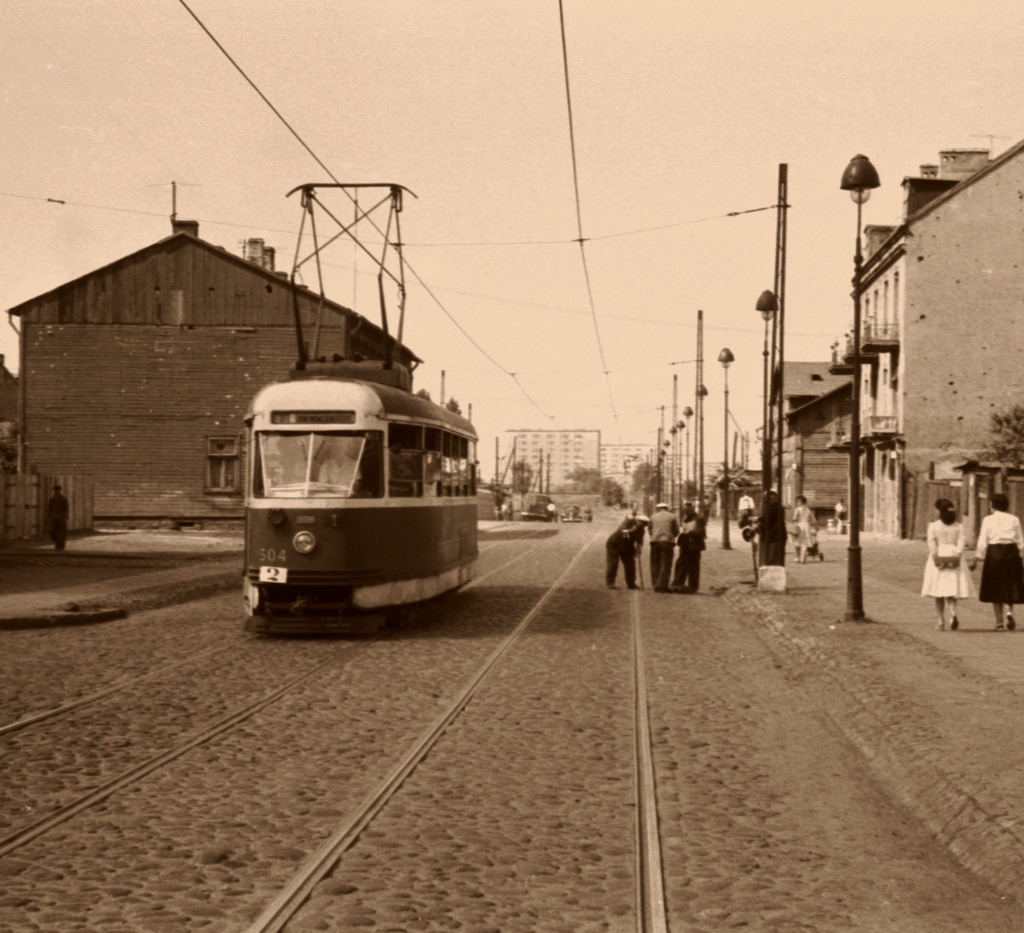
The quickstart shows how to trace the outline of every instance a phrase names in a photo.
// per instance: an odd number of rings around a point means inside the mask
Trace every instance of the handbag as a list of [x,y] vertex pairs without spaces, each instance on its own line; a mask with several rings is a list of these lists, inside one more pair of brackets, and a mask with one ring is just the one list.
[[796,522],[786,522],[786,530],[787,534],[794,536],[798,536],[800,531],[800,525]]
[[960,555],[957,551],[954,545],[946,544],[939,544],[937,550],[935,560],[936,566],[940,569],[954,569],[960,566]]

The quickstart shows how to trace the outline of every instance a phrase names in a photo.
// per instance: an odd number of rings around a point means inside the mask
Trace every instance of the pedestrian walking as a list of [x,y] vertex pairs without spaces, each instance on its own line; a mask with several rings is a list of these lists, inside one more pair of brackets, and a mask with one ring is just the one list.
[[48,535],[54,543],[55,549],[60,550],[65,549],[69,511],[69,504],[67,498],[63,495],[61,485],[54,485],[52,494],[47,507]]
[[638,550],[642,549],[644,523],[632,512],[620,524],[606,541],[606,564],[605,583],[610,588],[615,588],[618,567],[621,562],[626,585],[630,589],[637,589],[636,580],[636,559]]
[[798,495],[788,530],[794,540],[797,562],[806,563],[809,549],[816,543],[817,526],[813,512],[808,507],[806,497]]
[[650,570],[652,587],[655,592],[669,592],[673,553],[675,542],[680,530],[679,522],[671,512],[667,503],[661,502],[656,505],[650,526]]
[[740,528],[744,528],[752,520],[755,507],[754,500],[746,491],[740,498],[738,502],[738,518]]
[[947,619],[945,610],[949,610],[949,628],[954,631],[958,630],[957,604],[959,599],[976,597],[974,585],[962,558],[965,542],[964,526],[957,520],[955,508],[950,500],[941,498],[934,503],[940,517],[929,524],[927,530],[927,540],[929,556],[925,566],[921,596],[934,598],[938,619],[936,628],[941,631],[945,630]]
[[979,601],[992,603],[996,630],[1016,629],[1012,606],[1024,602],[1024,533],[1017,517],[1009,513],[1009,500],[1005,494],[998,493],[991,496],[992,512],[982,520],[976,548],[976,558],[968,562],[972,572],[980,560],[983,564],[979,593]]
[[688,503],[684,506],[683,517],[677,541],[679,549],[670,590],[675,593],[695,593],[699,590],[701,555],[706,547],[706,524],[704,518],[697,512],[692,503]]

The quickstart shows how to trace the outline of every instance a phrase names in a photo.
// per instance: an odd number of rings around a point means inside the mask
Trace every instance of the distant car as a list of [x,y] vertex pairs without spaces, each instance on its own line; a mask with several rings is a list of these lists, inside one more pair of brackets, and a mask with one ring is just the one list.
[[575,505],[571,505],[562,510],[561,522],[583,522],[583,514],[581,508]]
[[557,508],[550,496],[539,494],[532,494],[527,497],[520,514],[522,521],[538,521],[555,522],[558,518]]

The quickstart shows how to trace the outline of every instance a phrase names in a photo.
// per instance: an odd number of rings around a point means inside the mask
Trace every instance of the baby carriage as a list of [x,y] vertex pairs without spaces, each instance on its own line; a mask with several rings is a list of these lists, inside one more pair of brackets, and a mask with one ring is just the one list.
[[810,541],[806,548],[806,559],[817,559],[823,562],[825,557],[819,546],[818,539],[817,529],[812,527],[810,530]]

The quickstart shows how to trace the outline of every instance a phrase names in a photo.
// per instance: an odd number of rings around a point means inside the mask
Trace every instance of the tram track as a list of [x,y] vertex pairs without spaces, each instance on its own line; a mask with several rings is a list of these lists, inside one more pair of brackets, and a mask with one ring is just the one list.
[[[443,713],[417,739],[389,773],[335,831],[329,840],[308,858],[302,867],[276,897],[247,929],[245,933],[277,933],[296,915],[315,887],[335,865],[344,851],[350,847],[378,813],[385,807],[397,790],[432,749],[440,738],[467,706],[482,682],[512,647],[569,575],[585,552],[585,547],[578,551],[558,577],[510,633],[463,686]],[[524,554],[486,575],[480,581],[523,558]]]
[[[621,614],[632,604],[634,630],[640,626],[638,594],[628,593],[631,603],[620,599],[613,607],[603,590],[580,590],[580,585],[585,578],[579,570],[581,560],[597,537],[588,535],[585,541],[572,542],[572,551],[564,547],[543,553],[527,548],[480,575],[462,591],[477,591],[468,602],[446,608],[444,621],[428,622],[405,633],[387,633],[369,642],[359,642],[360,647],[391,646],[383,652],[374,650],[370,657],[376,670],[388,670],[397,658],[404,657],[417,668],[429,673],[434,669],[427,656],[420,658],[421,647],[433,646],[430,650],[437,658],[439,651],[449,655],[454,647],[475,652],[483,648],[482,660],[477,659],[472,667],[466,666],[471,656],[462,650],[462,658],[451,670],[462,669],[460,681],[451,681],[450,674],[432,675],[420,685],[390,678],[401,691],[372,697],[364,692],[368,677],[377,676],[361,670],[366,665],[346,666],[347,674],[340,680],[332,676],[331,684],[347,684],[341,694],[332,701],[334,706],[345,711],[345,722],[353,721],[357,727],[333,734],[333,742],[360,752],[352,760],[347,750],[341,758],[332,756],[330,770],[335,774],[325,774],[325,790],[334,795],[344,787],[350,794],[339,798],[331,797],[333,807],[341,809],[342,821],[334,823],[332,832],[324,824],[323,831],[304,820],[300,825],[282,815],[290,835],[275,834],[272,838],[321,841],[306,851],[306,859],[298,874],[282,873],[288,866],[279,863],[268,873],[265,855],[255,863],[262,866],[256,876],[246,875],[245,886],[253,885],[252,910],[245,910],[246,918],[253,917],[259,903],[267,905],[252,929],[283,929],[326,875],[331,872],[341,856],[371,828],[377,834],[376,823],[380,816],[394,809],[389,806],[399,789],[419,781],[410,779],[426,758],[438,761],[437,742],[454,728],[465,729],[461,724],[468,706],[478,707],[474,700],[484,685],[493,703],[496,677],[507,686],[518,683],[506,662],[526,634],[538,636],[532,629],[541,621],[546,631],[560,626],[560,606],[578,599],[577,593],[588,592],[589,605],[614,608],[614,617],[621,622],[629,618]],[[316,685],[305,688],[301,705],[296,707],[293,699],[290,709],[279,709],[269,720],[265,714],[230,743],[231,749],[224,748],[224,739],[246,719],[252,719],[258,710],[273,705],[275,697],[268,694],[262,701],[224,717],[181,743],[94,789],[47,817],[17,830],[0,842],[0,856],[13,852],[36,840],[38,844],[23,854],[24,861],[49,863],[51,855],[58,857],[53,867],[71,879],[79,869],[69,867],[79,861],[78,847],[72,847],[68,855],[57,834],[46,835],[101,802],[117,797],[70,838],[79,840],[106,837],[113,832],[120,839],[127,827],[129,839],[121,843],[133,852],[146,843],[134,830],[147,826],[146,838],[166,838],[159,817],[151,826],[154,804],[138,807],[144,800],[157,801],[165,799],[170,792],[189,801],[191,842],[178,841],[176,847],[188,851],[204,844],[199,840],[213,840],[224,833],[216,827],[241,827],[235,820],[244,819],[243,813],[276,813],[277,804],[261,795],[263,791],[242,776],[255,768],[273,784],[280,780],[265,772],[265,765],[273,760],[284,764],[287,759],[276,753],[263,754],[260,765],[250,749],[253,742],[274,734],[272,730],[322,705],[321,694],[328,681],[317,680]],[[431,681],[462,684],[455,692],[445,692],[443,712],[425,718],[418,734],[407,728],[401,746],[405,751],[396,756],[397,745],[388,745],[383,730],[378,739],[375,728],[372,747],[360,748],[367,727],[358,727],[362,713],[347,707],[360,694],[370,700],[365,710],[390,720],[398,727],[388,731],[396,737],[402,735],[403,708],[411,708],[404,696],[413,687],[412,696],[430,698]],[[208,816],[209,805],[204,803],[210,782],[226,787],[239,786],[242,777],[247,792],[236,801],[239,805]],[[304,798],[307,785],[298,782],[290,792],[285,784],[280,785],[281,800]],[[344,775],[352,773],[354,765],[370,779],[374,771],[380,775],[372,785],[369,779],[354,786]],[[181,762],[184,756],[205,744],[213,744],[217,744],[190,765]],[[636,875],[639,897],[649,901],[652,884],[646,881],[640,884],[639,867]],[[56,893],[62,886],[58,883],[51,893],[43,894],[55,906],[68,896]],[[133,795],[121,792],[151,776],[146,788]],[[644,811],[648,827],[652,822],[649,810],[629,803],[622,812]],[[303,780],[290,766],[281,773],[288,781]],[[140,894],[123,903],[127,908],[146,901],[146,896]],[[654,912],[645,904],[636,908],[637,916],[649,916]],[[208,771],[203,780],[192,787],[191,776],[200,774],[205,767]],[[236,828],[227,837],[237,839],[236,845],[247,846]],[[530,593],[537,585],[538,573],[547,578],[540,592]],[[477,630],[476,623],[482,613],[489,618],[486,625]],[[204,898],[209,895],[196,894],[194,879],[187,887],[194,897]],[[314,669],[307,672],[303,680],[309,684],[318,672]],[[650,781],[637,776],[632,783],[638,788]],[[232,875],[246,874],[231,860]],[[633,698],[635,709],[644,709],[645,700]],[[119,908],[107,900],[106,913],[116,912]],[[643,658],[641,645],[633,648],[634,658]],[[660,927],[648,925],[637,929],[656,933]],[[130,927],[137,918],[126,914],[123,921]],[[136,882],[146,889],[151,880],[141,877]],[[421,698],[418,703],[418,712],[429,712]],[[276,692],[279,699],[290,685],[282,685]],[[238,929],[233,924],[222,927],[215,924],[212,929]],[[241,901],[235,900],[233,914],[236,919]],[[176,881],[158,882],[157,890]],[[625,664],[616,676],[627,677]],[[324,662],[323,668],[338,662],[339,658]],[[639,837],[645,830],[638,822],[636,831]],[[523,651],[515,651],[515,655],[521,664]],[[468,641],[466,623],[473,625]],[[640,766],[633,764],[634,773],[641,774]],[[631,773],[624,762],[622,770],[625,775]],[[308,827],[295,836],[301,824]],[[522,563],[532,556],[535,564]],[[449,609],[457,618],[447,619]],[[540,643],[534,641],[531,651],[535,651]],[[652,864],[645,854],[643,864]],[[587,650],[586,658],[597,657]],[[634,673],[632,678],[639,683],[641,679]],[[304,723],[303,732],[313,727]],[[513,608],[519,618],[510,617]],[[477,714],[467,718],[480,720]],[[206,828],[209,819],[216,821]],[[284,743],[283,749],[295,744]],[[172,768],[174,761],[183,763]],[[190,877],[197,878],[194,868]],[[585,608],[584,617],[592,611]],[[413,654],[408,649],[418,646]],[[65,858],[73,861],[62,865]],[[69,838],[67,830],[61,838]],[[226,766],[236,770],[222,770]],[[557,554],[557,563],[551,559]]]
[[144,673],[119,680],[108,687],[43,711],[25,716],[0,727],[0,736],[19,731],[80,709],[91,704],[114,696],[133,687],[181,669],[196,661],[202,660],[220,652],[236,647],[235,642],[224,641],[219,644],[213,645],[192,653],[175,661],[155,667]]
[[[335,869],[346,850],[354,846],[361,833],[368,829],[423,760],[464,711],[483,682],[491,674],[570,577],[594,538],[584,544],[537,602],[455,696],[446,710],[419,738],[385,778],[364,799],[321,848],[314,852],[244,933],[279,933],[299,914],[320,883]],[[636,933],[668,933],[654,768],[648,712],[649,699],[644,652],[640,593],[630,593],[629,620],[631,643],[632,751],[635,821],[635,895],[634,916]]]
[[[46,815],[0,837],[0,857],[70,820],[76,815],[135,783],[162,767],[177,760],[190,751],[223,734],[304,684],[328,668],[353,657],[373,642],[389,636],[382,633],[357,643],[346,643],[337,656],[312,667],[256,700],[218,718],[192,734],[189,738],[146,758],[131,767],[75,796]],[[0,727],[0,736],[15,733],[43,723],[51,724],[56,719],[103,700],[109,700],[131,689],[237,646],[229,643],[210,646],[136,676],[122,680],[102,690]],[[529,553],[525,551],[505,561],[468,584],[466,588],[476,585],[522,560]]]
[[28,824],[0,839],[0,858],[43,834],[63,824],[82,811],[104,800],[167,764],[180,758],[197,747],[233,728],[328,669],[352,658],[371,644],[373,639],[347,646],[335,656],[316,665],[255,701],[215,721],[177,745],[149,758],[114,778],[104,782],[40,819]]

